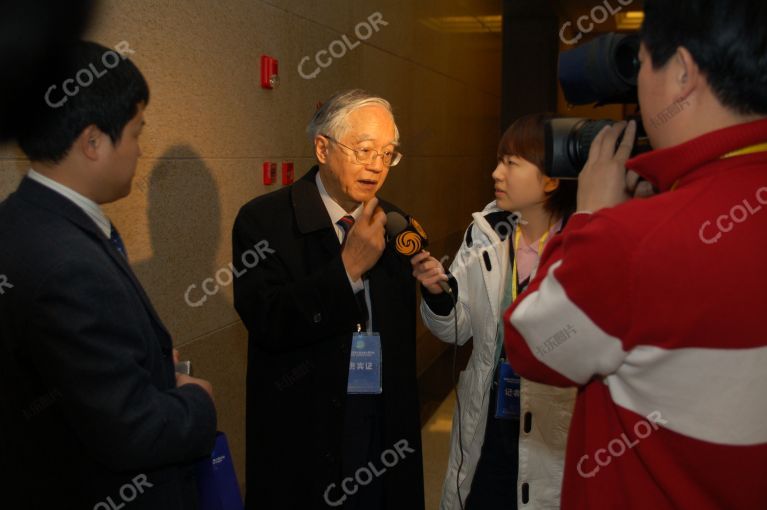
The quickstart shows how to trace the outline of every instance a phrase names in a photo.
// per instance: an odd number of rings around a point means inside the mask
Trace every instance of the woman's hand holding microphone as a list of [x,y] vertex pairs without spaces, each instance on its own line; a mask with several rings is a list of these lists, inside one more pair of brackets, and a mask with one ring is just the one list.
[[435,258],[427,251],[423,251],[411,258],[411,263],[413,267],[413,275],[431,294],[440,294],[444,292],[439,282],[448,282],[448,277],[440,261]]

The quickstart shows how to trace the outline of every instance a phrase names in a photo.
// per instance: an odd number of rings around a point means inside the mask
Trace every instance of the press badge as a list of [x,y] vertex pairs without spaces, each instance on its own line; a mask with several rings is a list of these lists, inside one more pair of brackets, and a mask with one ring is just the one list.
[[516,374],[511,366],[505,360],[501,360],[498,372],[498,376],[497,399],[495,417],[499,419],[519,419],[520,413],[520,377]]
[[381,365],[382,363],[380,334],[371,332],[359,332],[353,334],[350,361],[347,394],[382,394],[382,389]]

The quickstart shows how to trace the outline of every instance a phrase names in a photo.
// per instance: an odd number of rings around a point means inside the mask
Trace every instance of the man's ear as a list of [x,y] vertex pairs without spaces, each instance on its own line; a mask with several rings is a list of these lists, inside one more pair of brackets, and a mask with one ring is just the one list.
[[75,145],[86,158],[92,161],[96,161],[98,159],[100,150],[107,139],[106,135],[95,125],[90,125],[85,128],[75,142]]
[[560,178],[552,178],[544,175],[544,189],[543,187],[545,193],[551,193],[558,189],[560,182]]
[[320,164],[326,164],[328,157],[329,142],[328,139],[320,135],[314,137],[315,153],[317,159]]
[[702,78],[700,68],[687,48],[680,46],[672,59],[672,67],[670,77],[673,81],[673,85],[675,90],[676,101],[681,102],[688,98],[699,85]]

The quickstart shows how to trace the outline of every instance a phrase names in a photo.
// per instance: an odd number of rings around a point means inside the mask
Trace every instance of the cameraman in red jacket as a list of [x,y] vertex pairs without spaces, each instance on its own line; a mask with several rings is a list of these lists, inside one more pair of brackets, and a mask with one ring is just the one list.
[[[603,130],[592,145],[589,160],[579,179],[578,211],[544,252],[537,278],[506,313],[506,348],[513,366],[523,377],[548,384],[579,387],[567,450],[562,499],[562,509],[767,509],[767,426],[767,398],[767,337],[764,324],[767,282],[767,5],[761,0],[646,0],[640,55],[639,98],[643,120],[655,151],[628,161],[637,126],[621,124]],[[639,174],[661,192],[644,200],[632,200]],[[684,101],[685,107],[658,123],[659,114]],[[625,137],[617,151],[615,143],[625,127]]]

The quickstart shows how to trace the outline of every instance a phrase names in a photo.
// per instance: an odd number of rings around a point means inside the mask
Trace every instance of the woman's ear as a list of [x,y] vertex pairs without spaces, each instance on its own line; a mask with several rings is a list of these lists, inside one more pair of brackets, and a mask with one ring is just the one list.
[[544,189],[543,187],[545,193],[551,193],[558,189],[560,183],[560,179],[556,178],[552,178],[544,175]]

